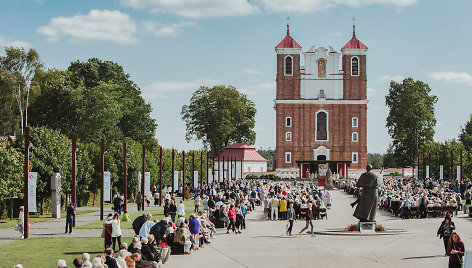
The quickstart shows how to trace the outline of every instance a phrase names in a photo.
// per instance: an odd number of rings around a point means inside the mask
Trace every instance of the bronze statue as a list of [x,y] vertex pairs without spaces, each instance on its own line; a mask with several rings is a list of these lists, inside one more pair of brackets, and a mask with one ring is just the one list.
[[371,222],[375,220],[376,211],[377,207],[378,199],[378,193],[377,188],[381,183],[379,180],[379,176],[372,171],[372,165],[367,165],[366,169],[367,171],[361,175],[356,185],[358,187],[362,187],[362,191],[360,193],[357,203],[358,203],[353,215],[355,217],[361,222]]

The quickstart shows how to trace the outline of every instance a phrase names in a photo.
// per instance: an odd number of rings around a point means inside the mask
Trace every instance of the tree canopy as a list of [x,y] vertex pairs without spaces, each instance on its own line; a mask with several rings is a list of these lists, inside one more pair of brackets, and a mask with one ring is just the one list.
[[386,120],[386,125],[389,134],[393,140],[393,150],[396,161],[395,162],[400,165],[405,166],[413,164],[420,148],[428,141],[433,141],[435,121],[434,106],[437,101],[437,97],[431,94],[431,89],[427,84],[421,81],[415,81],[411,78],[406,78],[401,84],[391,80],[388,94],[386,97],[386,104],[390,110]]
[[256,136],[254,130],[256,109],[254,103],[243,94],[239,93],[235,87],[219,85],[212,87],[201,87],[193,93],[189,105],[184,105],[181,112],[182,118],[186,124],[186,138],[188,142],[193,139],[202,140],[205,146],[209,146],[214,155],[221,153],[224,147],[234,142],[244,142],[250,144],[254,144]]

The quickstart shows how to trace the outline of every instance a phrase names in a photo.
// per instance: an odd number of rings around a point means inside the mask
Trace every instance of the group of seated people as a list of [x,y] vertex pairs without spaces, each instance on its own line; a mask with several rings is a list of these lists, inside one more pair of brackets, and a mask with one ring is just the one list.
[[[460,183],[429,178],[424,180],[412,178],[394,177],[383,177],[383,183],[378,189],[378,204],[380,209],[390,212],[393,216],[407,219],[412,217],[416,218],[437,217],[441,217],[447,214],[453,214],[462,209],[462,199],[466,198],[466,204],[470,206],[470,187],[463,187]],[[343,188],[345,192],[355,197],[359,196],[361,189],[358,188],[355,181],[343,181],[339,183],[338,187]]]

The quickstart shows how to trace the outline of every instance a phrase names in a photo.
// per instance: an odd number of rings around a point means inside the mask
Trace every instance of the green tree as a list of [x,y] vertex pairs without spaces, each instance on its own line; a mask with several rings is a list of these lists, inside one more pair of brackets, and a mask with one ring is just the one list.
[[469,122],[468,120],[462,128],[461,126],[461,131],[459,135],[459,139],[462,144],[467,151],[468,152],[472,152],[472,113],[469,117]]
[[371,165],[375,169],[379,169],[383,167],[383,155],[379,153],[368,153],[367,156],[367,163]]
[[96,58],[92,58],[85,62],[80,61],[72,62],[68,70],[77,74],[85,86],[85,88],[89,90],[98,86],[102,83],[114,84],[116,89],[120,94],[121,111],[120,109],[121,116],[118,125],[123,136],[142,142],[150,140],[154,136],[156,125],[155,119],[151,118],[151,113],[152,109],[150,104],[145,102],[141,95],[141,89],[131,80],[129,75],[124,72],[123,67],[116,63],[111,61],[102,61]]
[[267,166],[268,170],[272,170],[273,166],[274,156],[275,150],[274,150],[270,148],[266,149],[261,148],[256,151],[261,155],[261,156],[268,160],[267,162]]
[[388,95],[386,97],[386,104],[390,110],[386,122],[388,132],[393,140],[393,151],[397,164],[402,166],[413,165],[419,150],[425,142],[433,140],[434,128],[436,121],[434,113],[434,106],[437,101],[437,97],[431,94],[431,89],[427,84],[421,81],[415,81],[411,78],[407,78],[401,83],[391,81]]
[[17,149],[12,146],[5,140],[0,140],[0,209],[0,218],[6,215],[2,215],[7,205],[7,201],[16,196],[22,199],[23,195],[23,163],[24,165],[23,155]]
[[255,134],[254,130],[256,109],[254,104],[251,100],[247,99],[246,95],[240,93],[232,86],[225,87],[221,85],[210,88],[202,86],[196,91],[193,94],[189,105],[184,105],[181,112],[182,118],[186,124],[186,138],[188,142],[193,139],[202,140],[204,145],[210,147],[213,155],[217,155],[222,151],[224,147],[234,142],[244,142],[250,144],[255,143]]
[[[4,108],[12,108],[11,99],[12,101],[11,94],[15,95],[16,104],[15,106],[18,111],[19,117],[11,122],[18,122],[22,134],[25,126],[28,126],[28,108],[31,97],[34,97],[34,93],[30,95],[30,93],[32,86],[32,81],[36,72],[42,68],[42,64],[38,53],[34,49],[30,49],[26,52],[24,48],[7,47],[5,50],[5,56],[0,56],[0,81],[1,79],[0,86],[5,89],[1,90],[10,95],[10,97],[3,99],[8,102]],[[3,130],[3,132],[10,132],[15,130],[14,123],[6,126],[8,128]],[[6,115],[11,116],[15,114],[10,111]]]

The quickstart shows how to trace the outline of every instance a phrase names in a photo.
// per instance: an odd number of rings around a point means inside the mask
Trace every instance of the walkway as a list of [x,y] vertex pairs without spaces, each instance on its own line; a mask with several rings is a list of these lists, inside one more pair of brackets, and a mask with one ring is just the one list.
[[[211,244],[200,250],[189,255],[172,255],[166,267],[263,267],[447,267],[448,257],[444,257],[443,242],[436,237],[436,231],[442,219],[416,219],[404,220],[393,218],[381,211],[378,212],[377,221],[387,228],[399,228],[408,230],[409,234],[370,237],[329,235],[317,235],[313,237],[306,235],[289,237],[285,236],[285,221],[268,221],[262,220],[262,211],[260,206],[256,212],[249,214],[247,220],[247,229],[241,234],[226,234],[226,230],[221,230]],[[329,210],[328,219],[314,221],[315,230],[346,227],[348,224],[357,222],[352,215],[353,210],[349,204],[354,199],[341,191],[333,191],[333,209]],[[459,214],[459,219],[454,218],[458,231],[467,246],[472,246],[470,219]],[[305,226],[304,221],[298,221],[293,228],[295,234]]]

